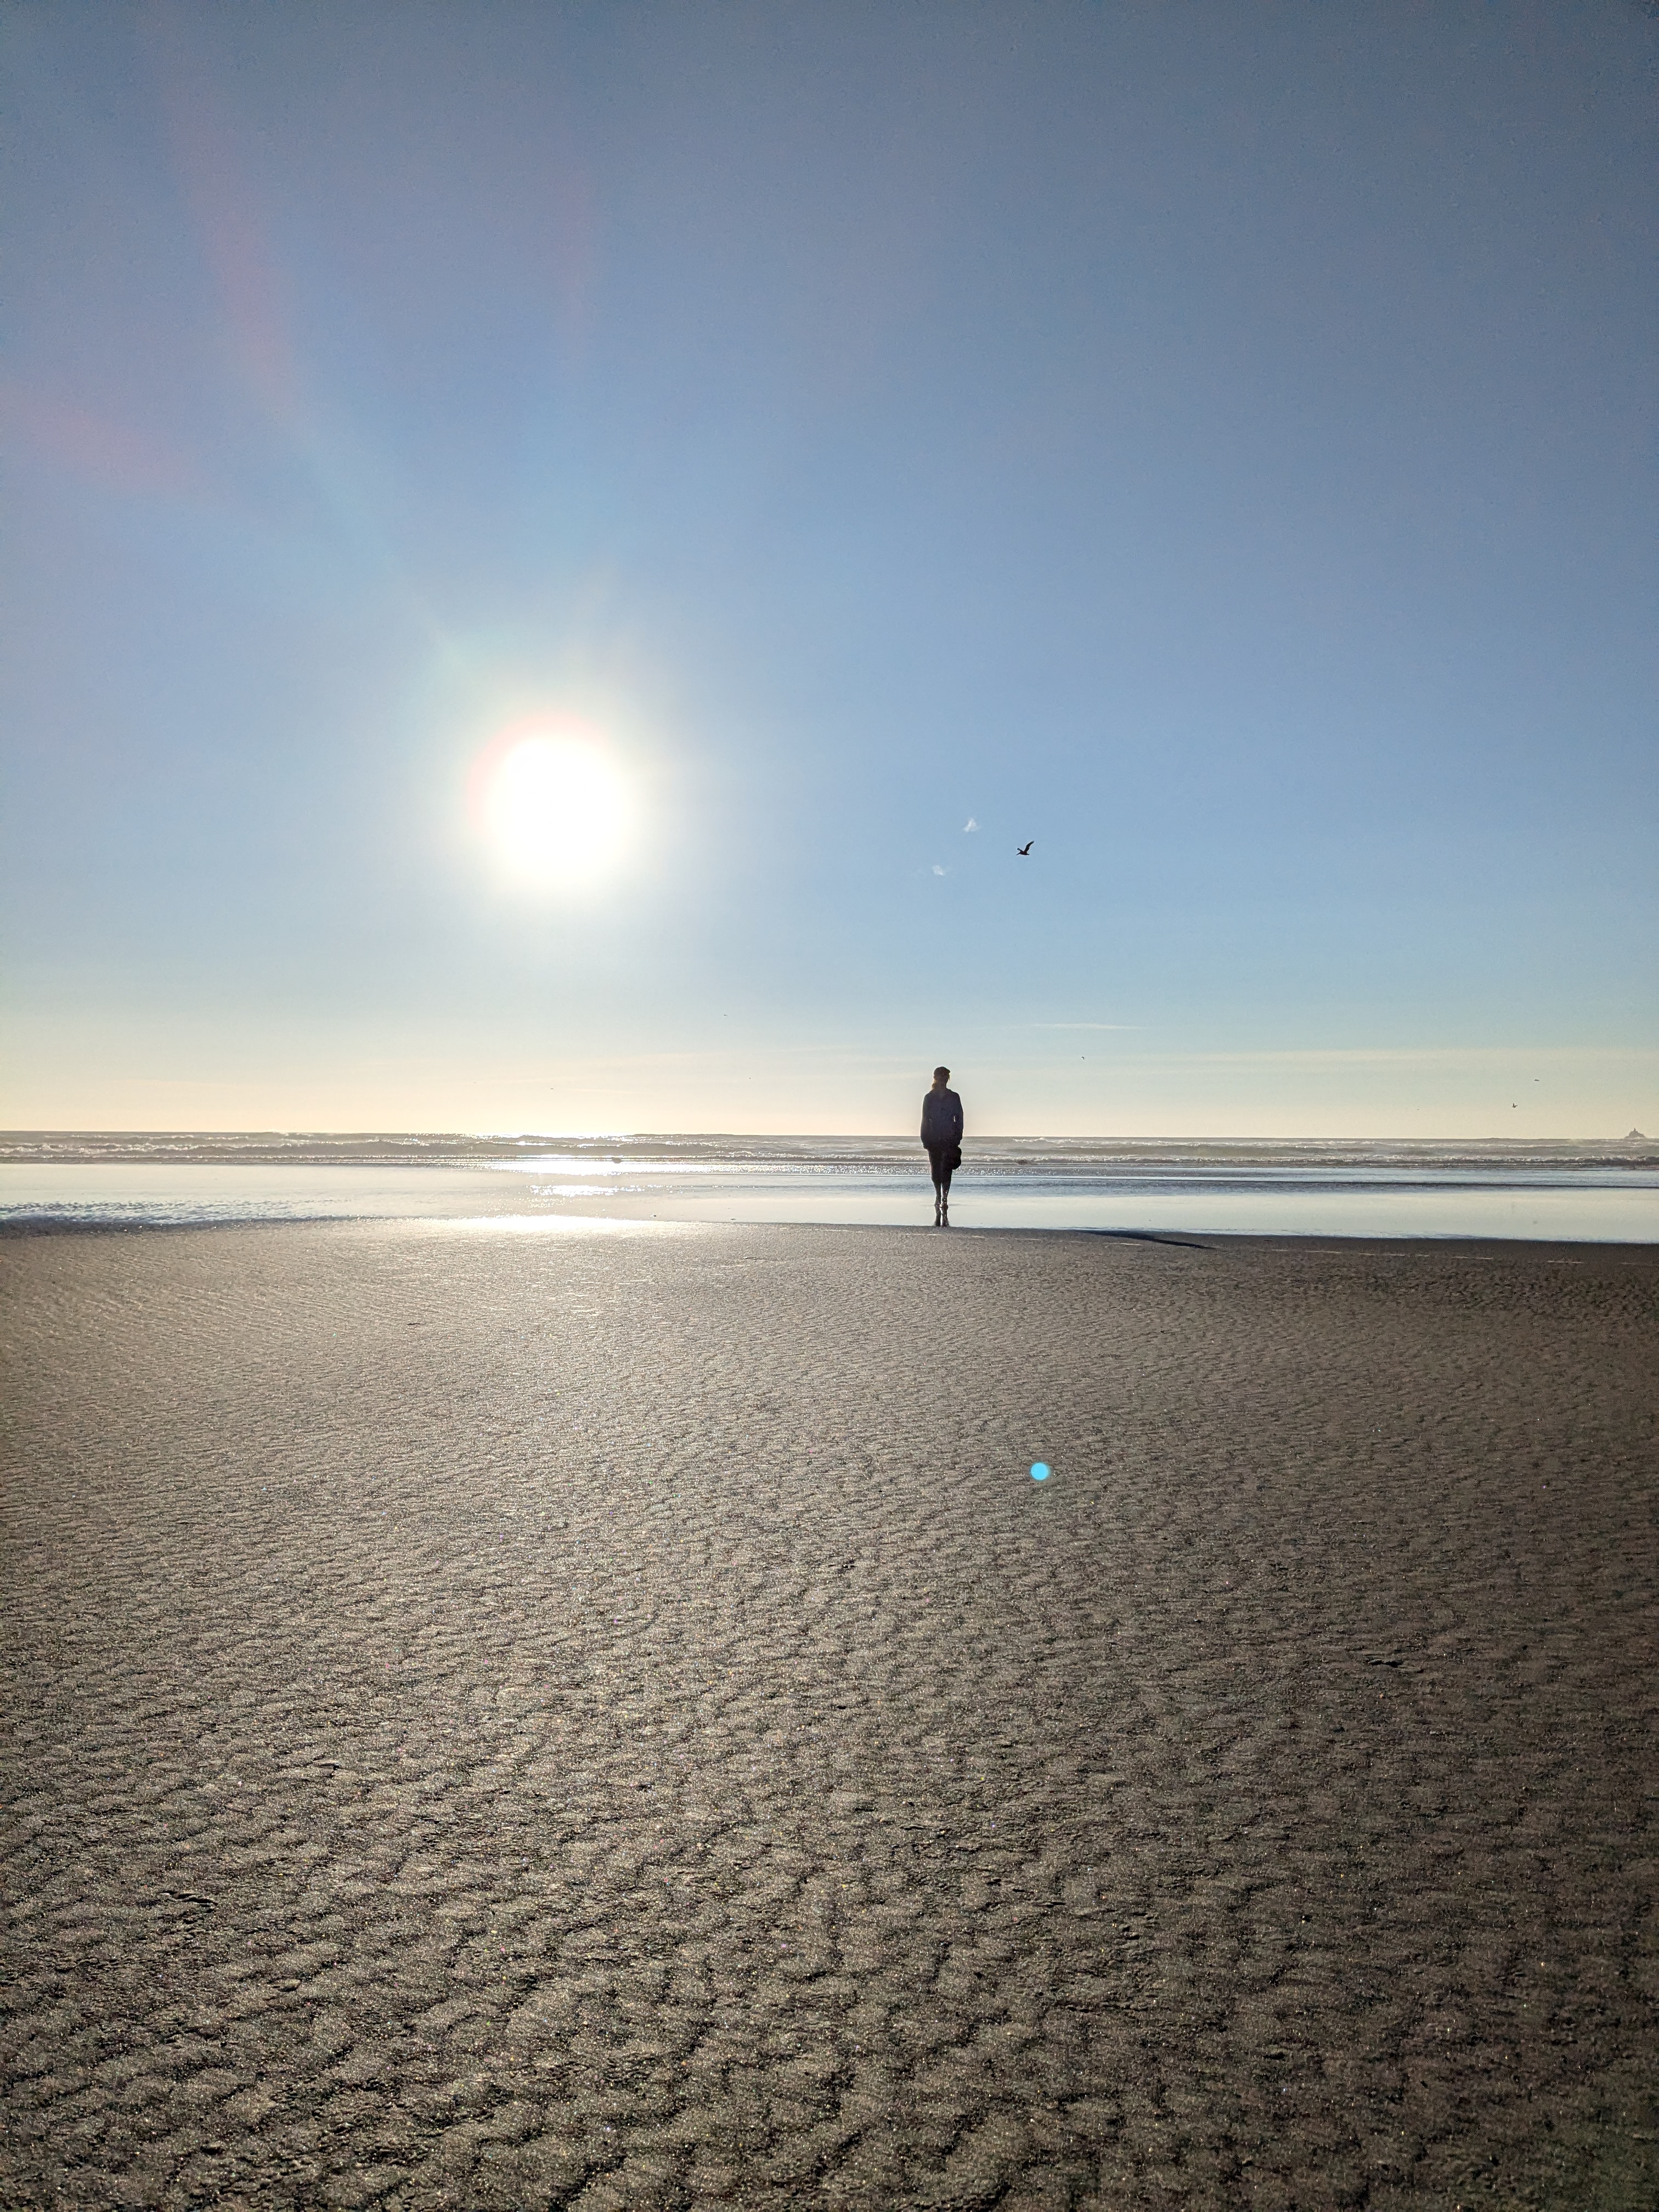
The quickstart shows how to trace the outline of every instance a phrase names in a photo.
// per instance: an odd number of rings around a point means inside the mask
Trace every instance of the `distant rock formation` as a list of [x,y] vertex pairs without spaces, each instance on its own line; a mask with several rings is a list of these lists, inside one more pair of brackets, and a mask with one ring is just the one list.
[[1627,1142],[1644,1142],[1648,1141],[1644,1132],[1637,1128],[1632,1128],[1623,1141]]

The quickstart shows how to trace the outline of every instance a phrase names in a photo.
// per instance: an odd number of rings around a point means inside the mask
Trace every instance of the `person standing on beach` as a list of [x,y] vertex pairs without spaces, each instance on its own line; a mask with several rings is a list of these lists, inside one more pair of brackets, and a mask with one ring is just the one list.
[[950,1068],[941,1066],[934,1070],[932,1086],[923,1098],[920,1139],[928,1154],[936,1196],[934,1226],[949,1225],[948,1202],[952,1170],[962,1164],[961,1144],[963,1128],[963,1104],[957,1094],[948,1087]]

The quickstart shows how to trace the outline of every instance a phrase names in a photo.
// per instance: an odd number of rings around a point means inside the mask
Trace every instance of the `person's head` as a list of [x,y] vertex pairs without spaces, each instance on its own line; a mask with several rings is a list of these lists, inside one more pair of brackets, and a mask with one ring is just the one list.
[[933,1084],[935,1087],[943,1087],[948,1081],[951,1071],[947,1066],[939,1066],[933,1072]]

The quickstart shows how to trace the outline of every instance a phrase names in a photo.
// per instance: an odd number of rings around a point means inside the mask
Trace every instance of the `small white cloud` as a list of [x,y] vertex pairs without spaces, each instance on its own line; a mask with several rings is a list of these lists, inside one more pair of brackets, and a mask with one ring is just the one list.
[[963,835],[977,831],[980,826],[975,818],[970,817],[964,825]]
[[947,872],[945,868],[939,864],[933,864],[933,872],[935,876],[942,877],[945,875]]

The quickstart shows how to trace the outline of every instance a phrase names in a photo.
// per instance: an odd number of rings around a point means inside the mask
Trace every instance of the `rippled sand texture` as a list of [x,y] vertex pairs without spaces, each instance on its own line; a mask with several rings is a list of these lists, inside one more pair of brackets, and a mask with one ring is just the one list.
[[1650,1249],[1234,1245],[812,1229],[689,1229],[588,1237],[316,1227],[28,1240],[0,1246],[8,1310],[8,2107],[0,2203],[355,2206],[1652,2207],[1656,2154],[1655,1252]]

